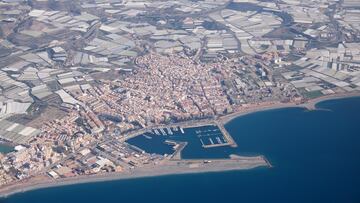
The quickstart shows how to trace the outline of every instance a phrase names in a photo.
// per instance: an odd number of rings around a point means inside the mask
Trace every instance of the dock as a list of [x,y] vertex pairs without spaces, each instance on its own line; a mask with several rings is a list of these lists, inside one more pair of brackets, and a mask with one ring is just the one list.
[[236,147],[238,146],[236,142],[233,139],[226,129],[225,130],[224,124],[219,121],[215,121],[216,124],[222,133],[227,142],[228,143],[223,143],[219,145],[225,144],[230,145],[232,147]]
[[273,166],[265,156],[261,155],[262,158],[266,163],[269,168],[273,168]]
[[205,148],[219,147],[223,146],[227,146],[236,147],[238,146],[236,142],[235,142],[231,136],[225,128],[223,124],[219,121],[215,121],[215,125],[219,128],[222,134],[223,135],[226,142],[223,143],[221,142],[215,144],[212,140],[209,141],[213,144],[207,145],[206,145],[202,143],[202,146]]
[[217,147],[226,146],[237,147],[237,145],[236,143],[231,136],[227,131],[224,126],[223,124],[218,121],[215,121],[215,124],[219,129],[225,140],[225,142],[222,142],[219,137],[216,137],[217,143],[213,143],[215,142],[210,138],[209,137],[210,144],[207,145],[203,143],[201,139],[200,140],[202,144],[202,147],[206,148],[210,148]]
[[161,133],[163,136],[167,136],[167,134],[163,128],[161,128],[159,129]]
[[203,143],[202,147],[205,148],[211,148],[215,147],[228,146],[230,145],[231,146],[229,143],[218,143],[218,144],[204,145]]
[[172,160],[181,160],[181,151],[186,147],[187,143],[188,142],[179,142],[175,147],[175,152],[172,154],[171,159]]
[[170,127],[167,127],[166,129],[168,134],[171,135],[173,135],[173,133]]
[[156,129],[154,129],[154,131],[156,135],[160,135],[159,131]]

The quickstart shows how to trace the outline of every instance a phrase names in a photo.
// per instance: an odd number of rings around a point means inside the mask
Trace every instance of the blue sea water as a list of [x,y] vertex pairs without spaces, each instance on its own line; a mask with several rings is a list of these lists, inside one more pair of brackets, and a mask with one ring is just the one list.
[[[271,168],[260,168],[252,170],[183,175],[175,175],[96,183],[83,184],[43,189],[17,194],[1,200],[0,202],[11,203],[56,203],[85,202],[89,203],[98,202],[155,202],[159,203],[180,202],[280,202],[288,203],[323,202],[356,203],[360,202],[360,97],[322,102],[318,106],[323,110],[309,111],[299,108],[292,108],[264,111],[236,118],[225,126],[236,141],[239,147],[235,149],[230,149],[225,147],[216,149],[216,153],[261,154],[265,155],[275,167]],[[184,156],[191,157],[192,148],[184,151]],[[193,152],[195,157],[204,156],[204,153]]]

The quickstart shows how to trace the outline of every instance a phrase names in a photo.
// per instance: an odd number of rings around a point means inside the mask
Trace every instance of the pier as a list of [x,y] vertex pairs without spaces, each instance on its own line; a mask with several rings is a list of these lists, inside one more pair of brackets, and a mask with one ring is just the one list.
[[207,148],[219,147],[224,146],[232,146],[228,143],[219,143],[217,144],[204,145],[203,143],[202,147]]
[[188,142],[179,142],[175,147],[175,151],[172,155],[171,158],[171,160],[181,160],[181,154],[182,150],[186,147],[187,143]]
[[266,163],[269,168],[272,168],[273,166],[270,162],[265,156],[261,155],[261,157]]
[[232,147],[237,147],[237,145],[235,141],[231,136],[227,130],[225,129],[224,124],[219,121],[215,121],[216,124],[219,128],[221,132],[224,136],[225,140],[226,138],[227,143],[225,143],[219,144],[223,146],[224,144],[229,145]]
[[[231,136],[227,131],[224,126],[220,121],[215,120],[212,124],[212,125],[217,126],[221,133],[222,137],[215,136],[211,137],[200,138],[200,142],[202,143],[202,147],[207,148],[217,147],[226,146],[237,147],[237,145],[236,143]],[[207,138],[210,143],[211,144],[205,144],[204,142]],[[223,137],[224,141],[222,139]]]

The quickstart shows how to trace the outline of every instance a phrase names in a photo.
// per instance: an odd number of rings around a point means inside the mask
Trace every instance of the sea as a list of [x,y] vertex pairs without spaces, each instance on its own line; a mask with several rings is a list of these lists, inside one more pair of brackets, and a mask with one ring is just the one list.
[[[211,149],[210,157],[228,156],[229,154],[250,155],[263,154],[272,164],[273,168],[260,168],[242,171],[217,172],[196,174],[174,175],[82,184],[42,189],[16,194],[0,200],[5,203],[73,203],[84,202],[88,203],[109,202],[122,202],[126,203],[147,202],[167,203],[214,202],[246,202],[303,203],[311,202],[342,203],[360,203],[360,98],[348,98],[321,102],[317,106],[319,110],[310,111],[302,108],[287,108],[257,112],[239,117],[226,124],[226,128],[238,144],[238,148],[223,147]],[[186,147],[183,155],[188,158],[204,157],[205,153],[199,144]]]

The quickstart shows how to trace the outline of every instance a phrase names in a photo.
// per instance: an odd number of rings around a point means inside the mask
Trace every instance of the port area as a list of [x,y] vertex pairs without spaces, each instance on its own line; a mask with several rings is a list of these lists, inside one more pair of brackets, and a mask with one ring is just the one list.
[[[183,150],[193,142],[174,140],[179,137],[186,141],[185,137],[193,136],[189,141],[196,141],[198,137],[201,140],[195,145],[208,152],[208,148],[224,146],[233,147],[237,146],[235,142],[226,130],[222,123],[214,120],[203,121],[180,123],[169,125],[157,126],[150,129],[143,129],[129,133],[117,138],[109,139],[106,143],[118,142],[120,141],[127,142],[126,146],[137,154],[151,154],[152,158],[140,163],[135,163],[131,161],[127,163],[120,161],[118,162],[124,167],[119,171],[86,175],[71,177],[61,177],[55,179],[43,174],[20,181],[0,189],[0,196],[6,196],[14,193],[37,189],[57,186],[91,182],[105,181],[136,178],[168,175],[185,174],[215,172],[243,170],[248,170],[260,167],[271,168],[272,166],[268,160],[262,155],[250,156],[241,156],[228,153],[227,158],[213,158],[210,154],[209,158],[199,158],[191,159],[183,158],[181,154]],[[143,141],[151,145],[151,149],[159,147],[159,145],[153,145],[155,141],[161,141],[161,145],[171,146],[173,150],[172,154],[161,155],[161,153],[149,152],[141,147],[127,143],[130,138],[139,138],[143,137]],[[211,142],[205,143],[205,140],[217,140],[217,137],[224,140],[222,144]],[[102,152],[99,154],[111,158]]]
[[[126,134],[120,138],[119,137],[120,141],[125,141],[138,136],[142,135],[150,139],[154,136],[178,136],[184,134],[186,137],[187,133],[185,131],[190,128],[196,128],[201,127],[207,129],[199,129],[195,131],[196,135],[199,139],[203,148],[209,148],[225,146],[237,147],[238,146],[232,137],[228,132],[224,126],[223,122],[220,120],[211,120],[207,119],[203,120],[190,122],[177,123],[166,125],[153,126],[152,128],[146,128],[142,129],[132,132]],[[176,146],[176,143],[169,142],[168,144]]]
[[[184,158],[182,155],[182,151],[188,146],[194,150],[198,147],[203,148],[205,154],[209,148],[223,147],[224,146],[234,148],[238,146],[230,134],[225,128],[223,122],[213,119],[211,120],[181,123],[177,123],[168,125],[157,126],[149,129],[142,129],[140,133],[134,134],[129,134],[125,137],[121,138],[122,139],[131,145],[134,145],[145,151],[146,153],[163,155],[164,159],[161,161],[157,162],[156,166],[152,164],[148,164],[129,170],[136,173],[140,170],[152,171],[148,167],[158,170],[172,171],[175,173],[205,172],[231,170],[250,169],[258,167],[272,167],[269,161],[263,156],[241,156],[233,154],[224,155],[224,158],[216,157],[218,158],[211,157],[215,154],[210,155],[209,158]],[[169,152],[169,146],[173,150]],[[235,148],[233,153],[236,153]]]

